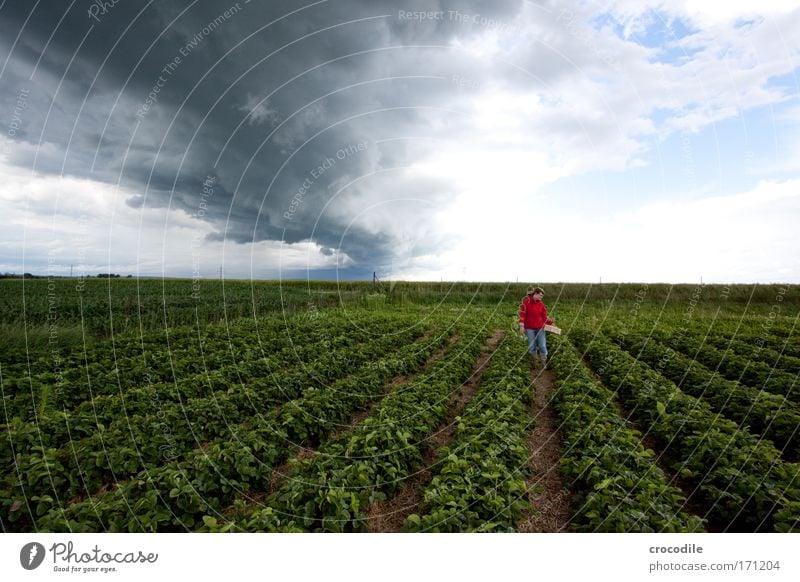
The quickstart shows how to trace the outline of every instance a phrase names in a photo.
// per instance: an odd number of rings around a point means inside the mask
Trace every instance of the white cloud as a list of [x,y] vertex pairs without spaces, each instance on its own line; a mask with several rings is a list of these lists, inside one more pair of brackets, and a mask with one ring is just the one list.
[[[498,55],[496,73],[541,94],[547,104],[545,115],[566,121],[565,130],[570,131],[570,120],[590,120],[597,115],[612,120],[622,139],[637,141],[648,135],[663,135],[682,130],[697,131],[721,120],[734,118],[750,108],[779,103],[793,96],[787,90],[770,86],[770,79],[797,70],[800,39],[794,32],[800,25],[800,9],[773,1],[764,4],[699,2],[669,3],[659,0],[647,2],[637,0],[611,3],[562,3],[546,12],[540,7],[528,7],[522,15],[527,31],[524,40]],[[655,47],[640,44],[646,32],[667,26],[679,18],[696,29],[679,40],[663,33],[659,39],[663,44]],[[647,125],[656,110],[670,112],[660,125]],[[607,21],[609,14],[624,27],[622,38],[613,26],[596,24]],[[520,65],[520,72],[515,75],[499,65],[501,59]],[[672,56],[664,62],[659,61],[663,48],[671,48]],[[755,11],[761,16],[746,26],[742,25]],[[681,48],[690,56],[680,58]],[[586,135],[594,136],[590,124]],[[620,151],[615,146],[607,152]]]
[[269,100],[248,93],[245,104],[238,107],[238,110],[249,114],[248,124],[252,125],[254,124],[259,125],[266,122],[272,123],[276,123],[280,121],[280,116],[277,110],[270,106]]
[[800,137],[795,133],[788,131],[776,136],[775,139],[777,145],[776,149],[779,153],[774,157],[770,156],[767,160],[761,161],[755,164],[751,171],[752,173],[769,174],[800,175]]
[[37,174],[9,165],[6,159],[0,158],[0,205],[3,209],[4,227],[0,233],[0,271],[43,273],[50,261],[53,275],[68,275],[72,264],[74,274],[108,272],[149,276],[157,275],[214,278],[222,265],[228,277],[248,278],[277,277],[282,270],[299,270],[350,266],[351,259],[343,252],[326,250],[310,240],[287,245],[279,241],[265,241],[244,245],[225,241],[205,239],[215,231],[208,223],[182,210],[144,207],[134,209],[123,202],[135,194],[106,184],[80,178]]
[[595,2],[588,5],[599,11],[611,11],[629,30],[640,34],[643,26],[657,23],[662,19],[667,22],[675,18],[685,18],[698,28],[707,28],[754,18],[772,18],[787,14],[797,10],[797,5],[783,0],[763,0],[756,2],[749,0],[728,0],[724,2],[716,2],[705,0],[615,0],[611,2]]
[[[578,210],[556,211],[551,204],[540,200],[524,206],[507,208],[486,203],[482,209],[475,208],[474,221],[466,225],[479,231],[479,235],[463,239],[457,248],[441,256],[432,278],[510,281],[609,281],[678,282],[704,281],[709,282],[781,282],[800,283],[800,240],[796,235],[796,220],[800,213],[800,183],[799,179],[780,182],[766,180],[750,191],[689,201],[660,202],[641,206],[602,222],[589,219]],[[442,228],[446,228],[450,215],[443,216]]]
[[[753,190],[724,196],[716,196],[689,202],[662,202],[646,206],[620,217],[617,222],[618,231],[626,234],[631,251],[627,256],[636,261],[651,278],[671,271],[674,277],[683,272],[694,273],[695,277],[704,276],[705,280],[728,281],[778,281],[790,277],[792,282],[800,281],[800,243],[796,236],[796,218],[800,213],[800,180],[760,182]],[[626,242],[618,238],[613,243],[620,249],[625,248]]]
[[699,26],[706,27],[721,23],[735,22],[750,18],[767,17],[773,17],[789,13],[798,9],[793,3],[782,0],[760,0],[756,2],[749,0],[728,0],[724,2],[710,2],[702,0],[684,0],[684,2],[669,3],[672,10],[680,10],[675,6],[682,7],[686,14]]

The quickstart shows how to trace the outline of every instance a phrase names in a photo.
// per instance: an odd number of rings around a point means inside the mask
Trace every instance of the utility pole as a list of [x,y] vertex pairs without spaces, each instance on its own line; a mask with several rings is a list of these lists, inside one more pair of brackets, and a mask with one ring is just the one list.
[[71,263],[70,268],[70,278],[74,277],[73,276],[73,266]]

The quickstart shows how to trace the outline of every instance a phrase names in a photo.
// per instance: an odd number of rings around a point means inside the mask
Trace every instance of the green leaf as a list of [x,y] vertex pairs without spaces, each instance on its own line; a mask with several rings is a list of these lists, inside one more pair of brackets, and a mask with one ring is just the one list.
[[595,485],[594,489],[596,490],[600,490],[604,489],[610,485],[612,481],[612,477],[611,479],[610,477],[605,479],[596,485]]
[[218,522],[216,518],[212,516],[204,515],[202,519],[206,526],[213,529],[217,527],[218,526]]

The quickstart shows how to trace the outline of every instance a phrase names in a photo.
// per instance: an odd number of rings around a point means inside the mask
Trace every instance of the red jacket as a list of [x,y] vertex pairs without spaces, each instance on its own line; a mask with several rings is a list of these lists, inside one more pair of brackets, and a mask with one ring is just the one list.
[[543,302],[528,296],[523,299],[519,312],[520,322],[525,328],[536,329],[544,328],[544,325],[554,323],[547,316],[547,310]]

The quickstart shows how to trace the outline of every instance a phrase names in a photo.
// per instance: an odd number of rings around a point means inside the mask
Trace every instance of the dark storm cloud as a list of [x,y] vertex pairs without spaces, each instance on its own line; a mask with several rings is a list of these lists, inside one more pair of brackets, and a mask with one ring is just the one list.
[[[445,108],[455,89],[449,79],[474,67],[469,58],[446,48],[454,38],[466,38],[514,19],[521,5],[519,1],[333,1],[312,3],[239,1],[101,2],[78,0],[71,5],[55,0],[36,3],[6,2],[0,12],[0,46],[8,58],[0,82],[4,122],[21,88],[30,90],[29,109],[10,161],[43,173],[63,173],[121,185],[136,194],[126,202],[133,207],[171,207],[206,220],[217,229],[211,237],[243,243],[265,240],[301,241],[311,237],[327,253],[340,248],[366,273],[392,255],[393,233],[373,232],[357,224],[344,235],[348,217],[331,210],[331,195],[350,181],[385,168],[403,166],[414,159],[415,149],[387,140],[400,136],[426,134],[431,108]],[[449,196],[447,180],[424,185],[412,184],[414,197],[435,201]],[[402,192],[396,173],[371,180],[368,187],[382,189]],[[356,209],[359,195],[368,193],[362,183],[341,194]],[[422,253],[434,242],[417,244]],[[203,192],[210,179],[211,192]]]

